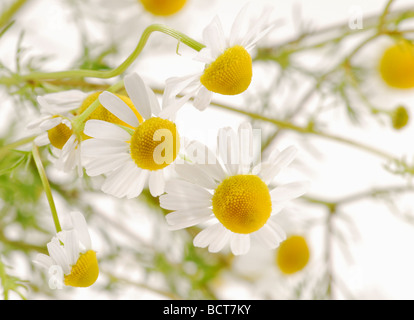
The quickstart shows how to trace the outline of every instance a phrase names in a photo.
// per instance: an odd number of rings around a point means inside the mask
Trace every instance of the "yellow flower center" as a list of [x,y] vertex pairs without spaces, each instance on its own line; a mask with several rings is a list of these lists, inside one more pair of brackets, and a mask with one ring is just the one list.
[[155,15],[164,16],[169,16],[174,14],[181,10],[184,6],[186,4],[187,0],[140,0],[145,9],[146,10],[151,13]]
[[72,135],[73,134],[73,130],[71,129],[66,125],[62,123],[59,124],[53,128],[47,131],[48,137],[51,144],[53,146],[61,150],[68,140]]
[[165,168],[175,160],[178,154],[180,147],[179,135],[175,124],[168,120],[155,117],[147,120],[137,127],[131,139],[130,144],[131,157],[135,162],[138,167],[148,170],[153,171]]
[[96,251],[90,250],[83,254],[81,253],[75,265],[72,266],[70,275],[64,275],[64,281],[65,285],[69,286],[78,287],[88,287],[95,283],[97,279],[99,274],[99,270],[98,263],[96,256]]
[[236,46],[229,48],[207,67],[200,79],[201,83],[210,91],[225,95],[236,95],[245,91],[250,85],[252,77],[252,59],[250,55],[242,46],[236,45]]
[[297,272],[303,269],[307,264],[309,260],[310,254],[308,246],[306,241],[304,237],[295,235],[289,237],[283,242],[281,244],[277,252],[276,262],[281,271],[285,274],[292,274]]
[[407,89],[414,88],[414,45],[406,41],[401,41],[387,49],[384,53],[380,61],[379,70],[383,79],[389,86],[400,89]]
[[[90,115],[85,121],[93,119],[100,120],[132,128],[132,127],[123,121],[118,118],[110,112],[104,107],[100,104]],[[99,96],[103,92],[95,92],[87,97],[83,102],[81,106],[76,113],[80,114],[88,108]],[[127,104],[137,117],[140,123],[142,123],[143,119],[136,109],[129,97],[122,95],[115,95]],[[82,133],[82,139],[85,140],[90,138],[90,137]]]
[[212,204],[213,212],[217,218],[226,228],[235,233],[248,234],[259,230],[267,221],[271,214],[272,206],[269,190],[266,184],[258,177],[254,175],[236,175],[225,178],[216,189],[212,198]]

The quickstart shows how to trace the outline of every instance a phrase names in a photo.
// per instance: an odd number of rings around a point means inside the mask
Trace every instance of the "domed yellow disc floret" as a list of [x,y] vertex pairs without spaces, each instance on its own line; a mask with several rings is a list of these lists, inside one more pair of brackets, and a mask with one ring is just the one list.
[[165,168],[175,160],[178,154],[180,147],[179,135],[175,124],[168,120],[155,117],[147,120],[137,127],[131,139],[130,146],[131,156],[138,167],[148,170],[153,171]]
[[382,78],[389,86],[400,89],[407,89],[414,88],[414,45],[407,41],[401,41],[387,49],[384,53],[380,61],[379,70]]
[[236,46],[229,48],[207,67],[200,79],[201,83],[210,91],[225,95],[236,95],[245,91],[250,85],[252,77],[252,59],[249,53],[242,46],[236,45]]
[[[113,123],[113,124],[117,124],[131,128],[133,128],[123,121],[118,118],[100,104],[91,114],[85,121],[93,119],[100,120]],[[80,114],[88,108],[99,96],[103,92],[95,92],[87,97],[83,102],[81,106],[78,110],[78,114]],[[117,97],[127,104],[137,117],[140,123],[142,123],[143,119],[136,109],[129,97],[121,95],[116,94]],[[82,137],[84,140],[90,138],[86,135],[82,133]]]
[[83,254],[81,253],[75,265],[72,266],[70,275],[64,275],[64,281],[65,285],[69,286],[78,287],[88,287],[95,283],[99,275],[99,271],[98,262],[96,256],[96,251],[90,250]]
[[187,0],[140,0],[145,9],[146,10],[151,13],[155,15],[164,16],[169,16],[174,14],[181,10],[184,6],[186,4]]
[[235,233],[248,234],[256,231],[264,226],[271,214],[272,208],[271,198],[268,187],[260,178],[254,175],[236,175],[225,178],[216,189],[212,198],[212,204],[213,212],[218,220],[229,230]]
[[73,130],[71,129],[66,125],[62,123],[59,124],[53,128],[47,131],[48,137],[51,144],[53,146],[59,149],[62,149],[68,140],[72,135],[73,134]]
[[281,271],[285,274],[292,274],[297,272],[303,269],[307,264],[309,260],[310,254],[308,246],[306,241],[304,237],[298,235],[294,235],[289,237],[283,242],[281,244],[277,252],[276,262]]

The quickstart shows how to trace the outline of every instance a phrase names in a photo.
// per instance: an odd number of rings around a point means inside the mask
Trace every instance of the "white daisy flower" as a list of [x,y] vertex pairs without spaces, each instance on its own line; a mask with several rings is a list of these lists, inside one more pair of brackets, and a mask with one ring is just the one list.
[[37,98],[39,104],[41,109],[41,117],[29,123],[27,127],[30,130],[35,130],[37,136],[34,141],[36,145],[41,146],[49,144],[52,146],[53,159],[51,159],[55,164],[58,169],[67,172],[72,170],[77,166],[79,175],[82,175],[80,159],[80,149],[79,142],[73,131],[71,121],[79,107],[87,96],[87,94],[78,90],[70,90],[57,93],[48,94]]
[[[164,102],[170,107],[164,109],[162,114],[166,114],[177,111],[180,108],[192,97],[194,97],[194,106],[203,111],[211,101],[213,93],[217,93],[225,95],[236,95],[245,91],[250,85],[252,78],[252,63],[251,52],[257,42],[267,34],[277,24],[269,19],[272,12],[269,8],[265,8],[259,18],[255,21],[249,21],[249,6],[245,5],[237,16],[232,26],[229,38],[226,38],[219,18],[216,16],[203,32],[203,41],[206,47],[201,50],[195,58],[197,60],[206,64],[204,70],[198,73],[182,77],[174,77],[167,80],[164,96],[165,96]],[[181,98],[172,103],[176,96],[183,93],[187,89],[188,91]]]
[[103,192],[120,198],[122,197],[133,198],[139,196],[148,180],[150,193],[154,196],[158,196],[164,192],[165,178],[174,163],[180,149],[180,138],[175,123],[169,119],[160,117],[161,108],[154,93],[136,73],[125,77],[125,89],[139,113],[139,117],[118,97],[108,92],[103,92],[99,97],[101,104],[117,117],[129,125],[131,129],[103,121],[95,120],[86,121],[84,133],[93,138],[83,142],[82,154],[85,161],[86,173],[90,176],[105,175],[106,179],[101,188]]
[[57,284],[65,284],[66,286],[81,287],[88,287],[95,283],[99,275],[99,270],[96,252],[92,249],[90,236],[84,216],[79,212],[71,212],[70,216],[72,225],[71,227],[58,233],[47,245],[49,255],[42,254],[38,254],[33,262],[47,269],[55,277],[60,277],[56,281]]
[[[243,147],[252,139],[252,130],[250,124],[243,124],[239,129],[239,134],[228,128],[222,129],[219,133],[219,157],[215,163],[211,162],[176,165],[176,171],[180,177],[167,182],[165,190],[167,194],[160,196],[160,204],[163,209],[175,211],[166,216],[167,222],[173,230],[190,227],[202,223],[212,223],[195,237],[194,245],[200,247],[208,247],[210,252],[219,252],[229,241],[232,253],[236,255],[247,253],[250,247],[250,239],[255,238],[268,248],[276,248],[286,236],[282,228],[278,225],[275,215],[285,207],[287,202],[304,194],[307,188],[307,182],[294,182],[281,185],[271,188],[270,185],[278,173],[292,162],[296,154],[296,149],[292,146],[280,152],[274,152],[270,158],[267,164],[253,166],[253,162],[244,155]],[[210,151],[202,151],[207,153],[208,159],[212,159],[215,155]],[[223,142],[227,142],[227,148],[222,146]],[[197,152],[204,149],[199,147]]]

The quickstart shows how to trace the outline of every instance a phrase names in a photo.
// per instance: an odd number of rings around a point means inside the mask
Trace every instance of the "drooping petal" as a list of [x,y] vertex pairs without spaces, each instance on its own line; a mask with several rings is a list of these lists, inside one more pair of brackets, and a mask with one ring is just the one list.
[[99,100],[102,105],[110,112],[121,120],[133,127],[138,127],[139,121],[135,114],[127,104],[115,95],[106,91],[99,95]]
[[151,118],[152,108],[151,104],[154,100],[149,98],[147,89],[145,84],[141,77],[138,74],[134,73],[133,74],[127,75],[124,80],[125,88],[134,105],[139,113],[145,120]]
[[91,240],[86,220],[82,213],[81,213],[77,211],[74,211],[70,213],[70,214],[73,226],[79,240],[84,246],[86,250],[90,250],[92,248],[91,244]]

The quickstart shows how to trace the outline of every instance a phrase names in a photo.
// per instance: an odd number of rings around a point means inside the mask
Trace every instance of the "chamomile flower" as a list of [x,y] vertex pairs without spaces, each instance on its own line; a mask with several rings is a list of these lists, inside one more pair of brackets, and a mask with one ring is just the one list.
[[79,142],[74,133],[71,122],[77,110],[87,96],[87,94],[78,90],[70,90],[57,93],[48,94],[37,98],[41,111],[41,116],[37,119],[29,123],[27,127],[30,130],[35,130],[37,136],[34,142],[39,146],[50,144],[52,146],[53,160],[57,168],[66,172],[70,171],[77,167],[80,175],[82,174],[80,159]]
[[[72,122],[94,102],[102,92],[85,93],[77,90],[71,90],[40,96],[37,99],[41,108],[42,116],[28,124],[28,130],[34,130],[38,136],[35,138],[35,142],[38,146],[51,145],[52,155],[52,160],[57,168],[65,172],[70,172],[77,166],[79,176],[82,176],[81,147],[82,141],[90,138],[82,132],[75,132],[73,128]],[[120,120],[99,104],[95,110],[90,114],[86,120],[95,119],[102,120],[128,127],[128,124]],[[140,116],[128,97],[121,95],[117,95],[139,118]]]
[[[293,161],[297,150],[292,146],[279,153],[275,151],[269,159],[269,162],[253,166],[253,161],[246,157],[243,149],[247,142],[251,141],[252,129],[249,124],[242,124],[237,135],[232,129],[222,129],[219,133],[219,158],[211,162],[215,155],[210,151],[203,151],[203,147],[198,147],[196,152],[207,152],[209,160],[203,164],[199,162],[179,164],[175,167],[179,177],[168,182],[165,189],[166,193],[160,197],[160,204],[164,209],[174,211],[166,216],[167,222],[173,230],[185,228],[204,223],[210,224],[194,238],[194,245],[200,247],[208,247],[210,252],[219,252],[229,241],[231,250],[236,255],[244,254],[249,251],[251,238],[255,238],[267,248],[276,248],[285,238],[285,231],[278,225],[275,215],[284,208],[287,202],[304,194],[307,188],[307,182],[295,182],[279,185],[273,188],[269,186],[276,175]],[[228,142],[226,147],[222,147],[224,141]]]
[[133,198],[139,196],[148,180],[151,195],[156,196],[164,193],[165,177],[177,157],[180,147],[180,137],[174,122],[169,119],[160,117],[161,108],[154,93],[136,73],[125,77],[124,83],[127,92],[141,116],[137,116],[123,101],[116,96],[108,92],[104,92],[98,97],[104,107],[132,128],[128,128],[103,121],[95,120],[86,121],[84,133],[93,138],[84,141],[82,150],[86,171],[89,176],[105,175],[106,179],[102,186],[102,191],[117,197]]
[[79,212],[72,212],[70,216],[72,224],[71,227],[58,233],[47,245],[49,255],[42,254],[38,254],[34,262],[50,271],[54,268],[54,277],[59,277],[59,279],[54,279],[59,283],[65,284],[66,286],[81,287],[88,287],[95,283],[99,275],[99,268],[96,253],[92,248],[91,243],[91,239],[84,216]]
[[[251,52],[257,42],[267,34],[276,24],[269,19],[272,11],[266,8],[257,20],[249,23],[249,6],[244,6],[236,18],[231,28],[230,37],[226,38],[222,26],[221,22],[218,17],[214,18],[212,22],[207,26],[203,32],[203,41],[206,47],[201,50],[195,59],[206,64],[203,71],[192,75],[167,79],[165,91],[165,97],[164,102],[170,106],[168,108],[164,108],[163,113],[174,112],[182,106],[192,97],[194,97],[194,106],[203,111],[211,101],[213,93],[225,95],[236,95],[245,91],[250,85],[252,78],[252,61]],[[189,91],[173,103],[171,102],[178,95],[184,92],[187,88]]]

